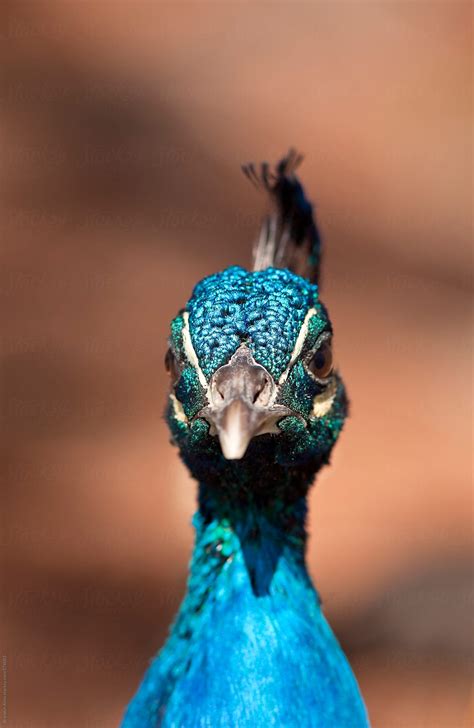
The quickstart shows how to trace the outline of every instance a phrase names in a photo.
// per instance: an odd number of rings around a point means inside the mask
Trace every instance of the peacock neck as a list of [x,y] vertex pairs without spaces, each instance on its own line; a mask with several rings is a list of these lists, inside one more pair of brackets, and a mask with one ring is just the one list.
[[199,508],[194,518],[196,540],[186,594],[168,640],[151,666],[128,715],[127,728],[227,725],[263,727],[269,725],[298,726],[302,723],[319,728],[349,726],[367,728],[365,713],[356,685],[346,661],[322,614],[318,597],[305,567],[305,541],[306,491],[297,487],[271,490],[262,482],[262,488],[233,488],[227,480],[217,491],[214,484],[202,483],[199,489]]
[[252,592],[256,596],[269,595],[276,572],[291,565],[291,569],[306,579],[305,549],[306,545],[306,486],[295,482],[292,486],[270,487],[268,483],[257,483],[245,488],[222,482],[219,487],[201,482],[199,489],[199,509],[195,516],[196,540],[190,578],[200,579],[203,572],[217,576],[225,568],[230,569],[233,561],[245,567],[238,572],[240,580],[247,575]]
[[229,478],[200,483],[198,498],[199,507],[193,519],[196,535],[186,593],[173,627],[171,638],[166,647],[178,662],[180,652],[190,640],[194,649],[206,651],[210,631],[218,626],[222,631],[229,615],[244,619],[246,615],[256,615],[269,604],[285,604],[284,608],[276,611],[282,615],[288,608],[300,617],[305,613],[308,619],[314,619],[318,608],[318,598],[307,571],[305,559],[306,535],[305,523],[307,510],[306,497],[309,484],[302,479],[276,479],[272,477],[252,484],[246,480]]
[[[199,487],[199,507],[193,519],[196,537],[185,596],[155,670],[151,670],[151,681],[156,680],[156,674],[166,675],[165,688],[157,705],[157,711],[163,711],[173,691],[180,691],[177,686],[196,679],[201,687],[190,688],[191,694],[212,694],[211,684],[225,670],[227,684],[232,684],[238,695],[243,691],[247,675],[258,675],[262,684],[286,684],[287,662],[295,645],[306,645],[307,640],[325,639],[318,596],[308,574],[305,561],[306,532],[305,527],[307,486],[302,482],[285,483],[286,487],[262,481],[248,488],[227,479],[219,484],[202,482]],[[287,704],[278,687],[277,703]],[[273,701],[273,688],[269,687],[268,699]]]

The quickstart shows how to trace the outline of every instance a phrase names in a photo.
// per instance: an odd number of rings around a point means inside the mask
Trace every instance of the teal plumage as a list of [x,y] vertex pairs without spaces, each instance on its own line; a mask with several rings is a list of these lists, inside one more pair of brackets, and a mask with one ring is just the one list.
[[241,343],[247,342],[255,358],[268,369],[273,376],[278,378],[287,365],[291,353],[288,344],[295,341],[308,310],[317,299],[317,287],[287,270],[269,269],[264,271],[250,272],[236,266],[204,279],[196,286],[188,306],[192,342],[204,374],[208,377],[220,366],[226,363]]
[[306,495],[316,472],[327,462],[348,410],[343,380],[332,367],[331,346],[332,329],[317,286],[321,246],[310,206],[293,171],[300,159],[291,153],[272,173],[265,164],[259,177],[253,167],[247,168],[248,175],[267,189],[276,205],[276,212],[265,221],[255,257],[257,270],[250,272],[235,266],[199,282],[185,309],[173,320],[167,364],[172,380],[166,415],[175,444],[194,478],[199,482],[199,509],[194,518],[196,538],[186,595],[165,645],[151,665],[124,718],[121,728],[216,728],[231,727],[368,728],[365,708],[349,665],[325,619],[305,562]]

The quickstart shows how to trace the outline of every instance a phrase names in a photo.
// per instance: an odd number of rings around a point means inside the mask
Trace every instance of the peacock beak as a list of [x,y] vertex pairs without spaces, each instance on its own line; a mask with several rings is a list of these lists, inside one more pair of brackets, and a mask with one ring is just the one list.
[[220,416],[214,418],[214,424],[220,443],[223,454],[225,458],[230,460],[241,459],[245,453],[251,439],[257,432],[263,413],[258,412],[254,407],[250,405],[243,399],[238,398],[232,401],[220,410]]
[[229,460],[242,459],[252,438],[259,435],[268,433],[279,434],[277,422],[283,417],[293,413],[286,407],[275,403],[277,388],[273,379],[267,370],[256,362],[247,346],[241,345],[228,363],[217,370],[210,380],[208,391],[208,405],[198,414],[210,423],[210,435],[218,437],[224,457]]

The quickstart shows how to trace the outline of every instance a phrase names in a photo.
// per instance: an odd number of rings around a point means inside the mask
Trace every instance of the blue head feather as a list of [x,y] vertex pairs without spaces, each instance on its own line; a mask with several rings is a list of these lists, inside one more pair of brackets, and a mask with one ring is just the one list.
[[270,268],[263,271],[249,272],[239,267],[231,267],[224,271],[207,277],[196,286],[187,307],[192,341],[203,372],[208,377],[220,366],[226,363],[241,343],[247,343],[256,360],[268,369],[274,378],[278,378],[287,366],[308,309],[312,307],[317,299],[317,287],[287,270]]

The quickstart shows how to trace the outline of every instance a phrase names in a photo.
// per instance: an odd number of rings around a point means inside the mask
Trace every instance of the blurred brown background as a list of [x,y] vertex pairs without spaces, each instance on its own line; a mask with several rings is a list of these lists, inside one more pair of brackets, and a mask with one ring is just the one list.
[[247,264],[264,202],[239,172],[240,162],[277,158],[293,144],[307,155],[300,174],[316,204],[325,242],[324,295],[335,326],[338,359],[352,400],[352,414],[332,462],[312,491],[309,562],[330,619],[350,656],[366,698],[374,728],[462,728],[471,725],[471,424],[471,3],[456,2],[189,3],[79,1],[4,3],[2,10],[2,361],[3,541],[4,679],[7,683],[3,720],[10,728],[111,728],[116,725],[149,660],[162,641],[182,595],[193,536],[190,525],[195,490],[169,441],[162,414],[167,384],[163,364],[169,322],[201,277],[230,264]]

